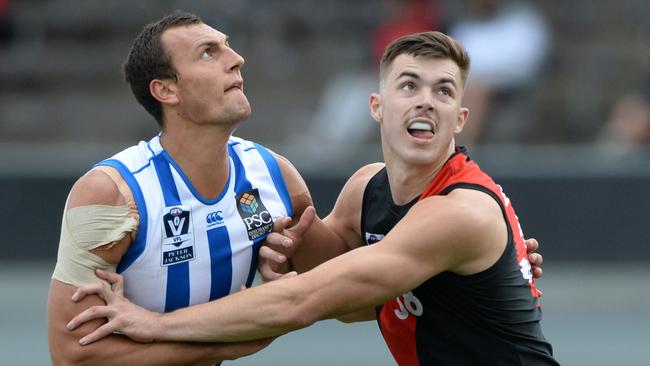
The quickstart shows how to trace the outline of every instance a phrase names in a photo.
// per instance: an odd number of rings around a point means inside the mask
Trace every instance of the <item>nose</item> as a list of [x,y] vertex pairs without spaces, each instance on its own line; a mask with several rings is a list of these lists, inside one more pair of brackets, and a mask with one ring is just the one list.
[[245,62],[245,59],[240,55],[233,49],[229,47],[228,48],[228,52],[232,53],[231,54],[231,60],[232,58],[230,69],[231,71],[235,71],[241,68]]
[[422,92],[420,98],[415,106],[416,110],[421,111],[425,111],[432,112],[434,108],[433,97],[430,92]]

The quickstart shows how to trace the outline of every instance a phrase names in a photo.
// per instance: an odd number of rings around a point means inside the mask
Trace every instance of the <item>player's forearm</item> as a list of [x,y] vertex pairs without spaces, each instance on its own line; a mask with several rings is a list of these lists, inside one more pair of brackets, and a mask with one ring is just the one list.
[[227,352],[228,345],[204,343],[179,343],[175,342],[165,343],[153,343],[149,344],[137,343],[120,336],[111,336],[90,346],[80,346],[76,340],[68,339],[70,343],[63,347],[52,349],[52,357],[53,365],[100,365],[104,366],[135,365],[141,366],[184,365],[212,365],[216,362],[230,358]]
[[268,283],[220,299],[212,302],[178,310],[160,316],[154,326],[153,337],[156,341],[193,341],[228,342],[250,340],[278,336],[293,330],[305,327],[313,323],[316,319],[313,315],[317,316],[318,312],[310,312],[307,303],[308,292],[301,290],[302,285],[295,286],[295,283],[304,282],[302,278],[296,277]]
[[372,279],[381,276],[376,274],[376,265],[367,263],[364,247],[329,261],[304,275],[272,282],[205,304],[197,305],[160,316],[154,324],[153,338],[160,341],[239,341],[280,335],[312,324],[317,320],[336,317],[375,305],[389,298],[386,282],[395,281],[395,276],[385,276],[391,280],[377,282]]
[[368,308],[364,309],[337,317],[337,321],[338,320],[344,323],[350,323],[366,321],[376,320],[376,310],[373,306],[372,308]]

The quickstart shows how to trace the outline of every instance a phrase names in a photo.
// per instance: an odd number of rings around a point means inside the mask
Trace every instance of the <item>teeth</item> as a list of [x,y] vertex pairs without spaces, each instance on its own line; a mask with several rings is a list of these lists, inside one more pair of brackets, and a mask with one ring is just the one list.
[[430,124],[423,122],[412,122],[408,127],[409,130],[419,130],[432,131],[432,128]]

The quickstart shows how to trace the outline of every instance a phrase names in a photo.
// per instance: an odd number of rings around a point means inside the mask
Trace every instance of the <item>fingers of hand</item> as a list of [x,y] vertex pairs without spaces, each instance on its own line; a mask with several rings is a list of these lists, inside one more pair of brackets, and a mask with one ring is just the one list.
[[98,277],[107,281],[112,284],[117,284],[115,283],[123,282],[123,276],[113,272],[110,272],[99,269],[98,268],[95,272]]
[[527,252],[530,253],[532,253],[537,251],[539,247],[539,244],[537,240],[533,238],[531,238],[525,240],[525,244],[527,248]]
[[72,296],[71,299],[76,302],[77,302],[89,295],[96,294],[103,298],[102,293],[107,290],[105,285],[101,282],[98,282],[86,285],[85,285],[78,288]]
[[265,280],[270,281],[276,280],[282,277],[284,273],[279,273],[273,270],[270,265],[268,261],[264,261],[264,263],[261,263],[258,269]]
[[273,232],[268,235],[265,240],[265,245],[273,245],[280,246],[285,248],[289,248],[292,246],[293,242],[290,238],[280,233]]
[[279,217],[275,220],[274,220],[272,232],[280,232],[285,229],[286,229],[289,224],[290,224],[292,220],[290,217],[282,216],[283,217]]
[[111,334],[115,331],[119,329],[115,321],[111,321],[96,329],[96,330],[80,339],[79,342],[82,346],[87,345],[107,336]]
[[282,279],[294,277],[298,275],[299,274],[295,271],[291,271],[287,273],[282,275],[281,276],[280,278]]
[[543,271],[542,269],[538,267],[534,267],[533,269],[532,267],[533,277],[537,279],[538,278],[542,277],[543,273]]
[[274,250],[269,247],[269,246],[264,245],[260,247],[259,252],[259,256],[263,258],[279,264],[285,263],[286,259],[287,259],[285,255]]
[[69,330],[73,330],[82,324],[95,319],[104,318],[108,318],[114,314],[113,310],[108,306],[92,306],[76,316],[66,325]]
[[98,277],[107,281],[111,284],[111,287],[114,292],[121,296],[123,295],[124,280],[123,276],[113,272],[104,271],[97,268],[96,273]]
[[316,214],[316,212],[313,206],[308,206],[303,212],[297,224],[289,229],[292,232],[299,236],[303,235],[311,226],[313,224]]
[[534,266],[541,266],[543,262],[543,258],[540,254],[536,253],[532,253],[528,255],[528,259],[531,265]]

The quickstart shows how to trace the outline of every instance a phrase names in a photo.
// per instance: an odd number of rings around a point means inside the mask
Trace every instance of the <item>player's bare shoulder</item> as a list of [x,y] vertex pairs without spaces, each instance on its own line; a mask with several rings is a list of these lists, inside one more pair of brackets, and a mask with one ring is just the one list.
[[371,163],[364,166],[359,169],[351,176],[350,180],[355,179],[361,180],[365,180],[365,184],[368,181],[382,169],[385,167],[385,163],[381,162],[374,162],[376,163]]
[[285,157],[270,150],[269,150],[276,160],[282,174],[294,207],[294,212],[296,216],[300,215],[306,207],[313,205],[313,201],[306,183],[294,165]]
[[444,228],[436,228],[436,230],[445,232],[448,242],[454,243],[452,251],[457,252],[454,256],[457,261],[449,270],[462,275],[477,273],[490,267],[498,260],[507,243],[507,228],[504,216],[497,201],[489,195],[481,191],[472,189],[456,189],[444,196],[431,196],[420,201],[411,209],[416,216],[429,217],[433,214],[444,213],[445,221]]
[[495,199],[489,195],[481,191],[472,189],[455,189],[447,195],[442,197],[447,200],[447,204],[453,206],[460,217],[465,218],[461,221],[466,226],[470,225],[480,232],[484,235],[486,230],[493,230],[494,226],[501,223],[505,224],[504,217],[501,208]]
[[93,169],[78,179],[71,189],[68,201],[68,208],[72,208],[81,206],[98,205],[119,206],[127,203],[127,200],[120,191],[116,182],[109,175],[106,170]]
[[360,226],[364,192],[367,185],[371,178],[385,166],[383,163],[372,163],[362,167],[353,174],[345,184],[341,191],[332,211],[325,220],[330,228],[334,228],[346,241],[351,248],[357,247],[363,244],[360,240],[361,234],[361,230]]
[[291,191],[292,186],[299,187],[304,186],[303,190],[306,189],[306,185],[302,177],[298,171],[292,163],[285,157],[273,151],[269,150],[274,157],[275,157],[279,167],[287,184],[287,188]]
[[377,162],[365,165],[359,169],[349,178],[341,192],[341,197],[351,198],[354,197],[362,199],[366,187],[371,178],[376,175],[379,171],[385,167],[384,163]]

